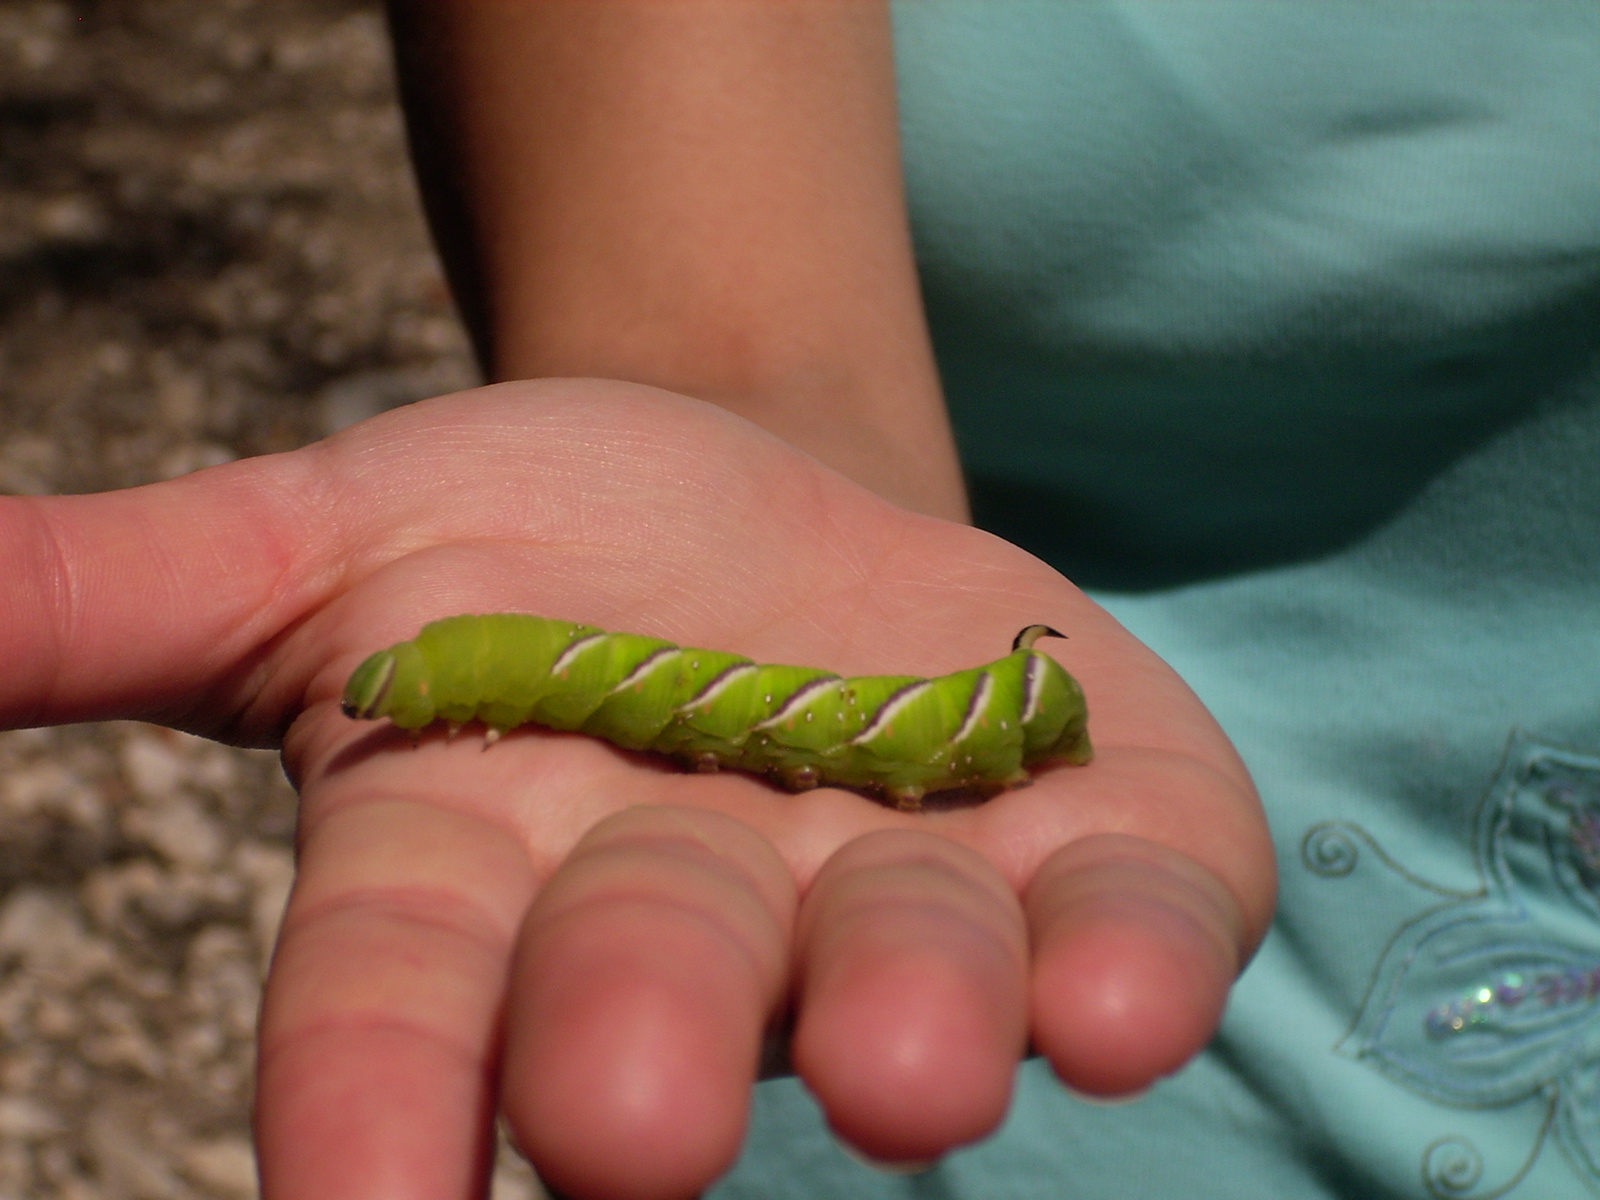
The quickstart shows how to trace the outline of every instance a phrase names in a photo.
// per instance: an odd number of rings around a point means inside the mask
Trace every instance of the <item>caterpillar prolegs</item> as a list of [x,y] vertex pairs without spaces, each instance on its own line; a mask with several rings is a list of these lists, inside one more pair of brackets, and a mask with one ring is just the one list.
[[1057,662],[1032,648],[1040,637],[1061,635],[1044,625],[1029,625],[1015,637],[1012,654],[989,664],[932,679],[909,676],[841,677],[822,669],[762,664],[728,652],[680,647],[659,639],[523,614],[449,617],[426,625],[417,638],[371,655],[353,673],[344,692],[343,712],[358,720],[387,717],[398,727],[415,731],[441,719],[458,727],[476,719],[487,727],[490,741],[526,723],[596,736],[624,748],[666,754],[699,771],[735,768],[762,774],[793,792],[828,784],[860,790],[909,810],[919,809],[924,793],[960,787],[992,792],[1029,781],[1028,768],[1054,761],[1082,764],[1092,758],[1083,690]]

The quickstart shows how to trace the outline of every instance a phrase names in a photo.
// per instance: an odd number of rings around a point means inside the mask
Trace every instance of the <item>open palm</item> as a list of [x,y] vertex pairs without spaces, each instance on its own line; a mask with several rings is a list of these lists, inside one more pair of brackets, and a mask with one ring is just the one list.
[[[1175,675],[1056,572],[989,534],[898,510],[733,416],[671,394],[620,384],[570,381],[504,385],[409,407],[294,454],[254,460],[129,493],[0,504],[8,620],[0,714],[11,725],[141,715],[243,743],[280,743],[301,791],[300,870],[268,985],[261,1036],[258,1130],[267,1197],[471,1197],[483,1189],[497,1107],[546,1179],[580,1197],[692,1196],[736,1155],[762,1047],[792,1027],[792,1061],[842,1137],[879,1159],[923,1160],[986,1134],[1004,1116],[1014,1065],[1031,1043],[1072,1087],[1107,1096],[1137,1090],[1192,1056],[1214,1029],[1230,981],[1265,929],[1273,897],[1271,850],[1249,779],[1218,728]],[[743,774],[698,775],[582,737],[523,728],[484,753],[479,736],[407,738],[388,726],[343,718],[338,693],[356,661],[442,615],[520,610],[846,673],[938,674],[1000,657],[1018,627],[1044,621],[1069,635],[1044,644],[1085,686],[1097,758],[1088,768],[1057,767],[991,801],[905,815],[835,788],[790,796]]]

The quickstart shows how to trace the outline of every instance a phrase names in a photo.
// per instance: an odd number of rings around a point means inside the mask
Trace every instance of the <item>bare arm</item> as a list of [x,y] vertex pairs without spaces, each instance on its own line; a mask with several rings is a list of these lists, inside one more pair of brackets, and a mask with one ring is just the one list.
[[587,375],[648,383],[708,399],[747,417],[894,501],[944,518],[966,519],[965,497],[920,305],[901,185],[888,5],[857,0],[772,3],[768,0],[395,0],[392,6],[409,114],[430,211],[487,368],[494,379]]

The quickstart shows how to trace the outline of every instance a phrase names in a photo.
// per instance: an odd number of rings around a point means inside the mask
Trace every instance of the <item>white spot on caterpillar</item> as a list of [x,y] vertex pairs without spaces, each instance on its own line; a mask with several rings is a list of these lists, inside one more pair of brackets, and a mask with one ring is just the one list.
[[[829,689],[837,682],[837,676],[822,676],[801,686],[766,720],[758,724],[755,728],[774,727],[782,723],[786,728],[792,728],[798,711],[805,707],[805,719],[810,722],[815,714],[807,707],[817,696],[819,692]],[[767,701],[772,702],[769,694]]]

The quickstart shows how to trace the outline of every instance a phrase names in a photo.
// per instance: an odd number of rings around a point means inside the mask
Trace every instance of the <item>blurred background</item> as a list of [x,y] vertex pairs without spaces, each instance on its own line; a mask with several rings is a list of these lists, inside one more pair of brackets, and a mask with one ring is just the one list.
[[[351,0],[0,0],[0,493],[74,493],[138,485],[246,456],[291,449],[394,405],[475,384],[476,373],[423,225],[406,159],[381,3]],[[294,796],[271,753],[238,751],[154,727],[119,724],[0,734],[0,1200],[240,1200],[257,1194],[248,1131],[258,988],[291,879]],[[524,1200],[541,1194],[526,1167],[503,1151],[495,1200]]]

